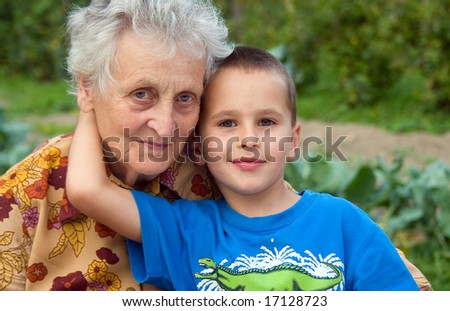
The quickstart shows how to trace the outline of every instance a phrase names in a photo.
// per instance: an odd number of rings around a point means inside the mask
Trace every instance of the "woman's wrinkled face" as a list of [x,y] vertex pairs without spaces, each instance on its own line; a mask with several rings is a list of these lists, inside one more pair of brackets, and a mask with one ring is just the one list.
[[99,131],[104,143],[107,147],[106,155],[114,174],[128,184],[132,185],[152,179],[172,165],[182,150],[187,139],[197,123],[206,65],[206,58],[197,59],[178,50],[174,57],[158,56],[152,53],[152,43],[142,41],[132,31],[122,33],[117,52],[117,68],[112,74],[115,81],[110,84],[105,95],[95,95],[95,92],[81,92],[78,103],[84,99],[95,110]]

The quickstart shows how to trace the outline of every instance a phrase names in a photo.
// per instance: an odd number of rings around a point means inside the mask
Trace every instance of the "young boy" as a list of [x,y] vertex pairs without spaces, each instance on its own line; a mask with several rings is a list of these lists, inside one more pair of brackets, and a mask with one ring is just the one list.
[[237,47],[231,56],[222,61],[205,89],[198,131],[202,142],[196,149],[202,164],[206,164],[225,199],[198,201],[179,200],[171,203],[163,199],[140,192],[127,190],[110,183],[101,160],[102,152],[92,113],[81,115],[71,149],[67,192],[74,206],[87,207],[82,211],[129,238],[129,255],[134,276],[140,282],[145,282],[167,290],[418,290],[416,283],[387,236],[363,211],[346,200],[308,190],[298,193],[287,187],[283,177],[287,159],[292,158],[299,143],[300,126],[296,121],[296,102],[294,86],[282,64],[268,53],[251,47]]

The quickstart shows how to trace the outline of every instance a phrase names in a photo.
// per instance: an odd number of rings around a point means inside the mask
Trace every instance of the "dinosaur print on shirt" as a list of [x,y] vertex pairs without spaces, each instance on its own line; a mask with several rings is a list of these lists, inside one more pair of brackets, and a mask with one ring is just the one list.
[[325,290],[332,290],[343,286],[344,279],[342,271],[338,267],[344,268],[342,262],[332,254],[324,258],[319,255],[319,259],[309,251],[304,252],[309,256],[302,256],[293,250],[290,246],[286,246],[280,252],[275,247],[273,252],[264,246],[260,248],[266,251],[255,256],[243,255],[239,257],[229,266],[225,266],[226,260],[222,260],[220,264],[216,263],[213,258],[204,257],[198,260],[199,265],[205,269],[199,273],[195,273],[195,278],[202,280],[198,284],[198,289],[205,290],[248,291],[267,291],[271,290],[280,291],[289,291],[302,290],[306,291]]

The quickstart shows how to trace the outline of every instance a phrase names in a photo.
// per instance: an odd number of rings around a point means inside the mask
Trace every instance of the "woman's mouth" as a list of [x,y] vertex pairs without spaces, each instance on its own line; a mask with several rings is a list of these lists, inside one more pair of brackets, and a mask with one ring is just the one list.
[[167,143],[163,143],[151,141],[142,141],[143,145],[150,150],[155,151],[161,151],[167,149],[169,145]]

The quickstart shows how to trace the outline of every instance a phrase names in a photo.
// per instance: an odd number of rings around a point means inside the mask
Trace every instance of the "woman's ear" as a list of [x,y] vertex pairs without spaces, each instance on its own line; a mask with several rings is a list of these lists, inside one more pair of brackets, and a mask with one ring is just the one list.
[[296,121],[292,129],[292,138],[291,147],[287,157],[287,161],[289,162],[293,162],[299,159],[300,153],[300,142],[301,124],[297,121]]
[[77,102],[78,106],[80,110],[87,113],[94,109],[93,98],[92,82],[85,78],[85,77],[81,77],[78,81]]

